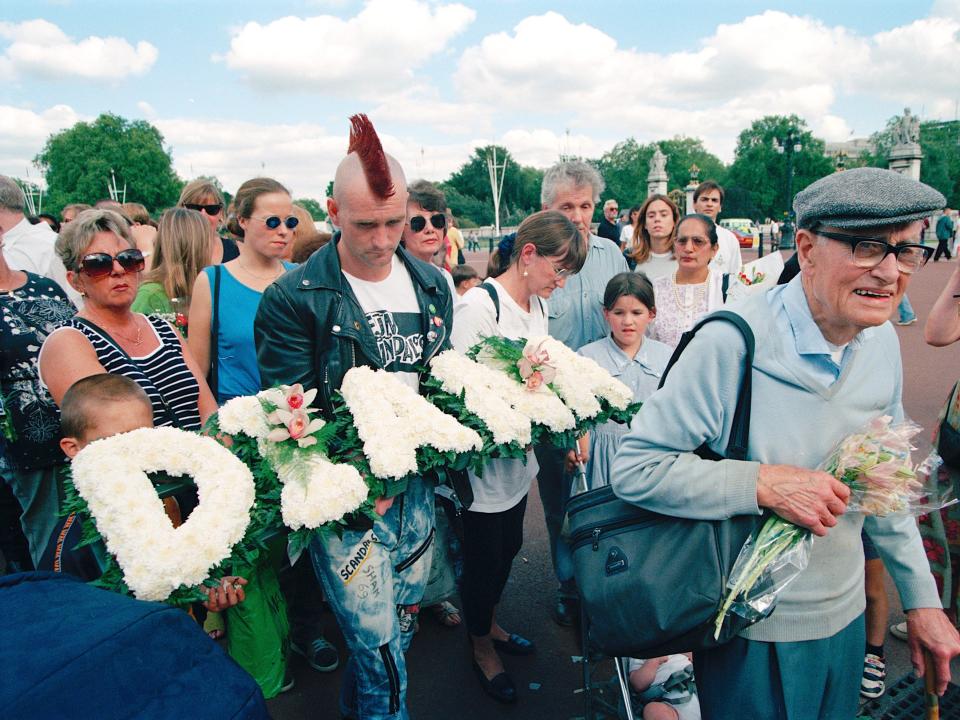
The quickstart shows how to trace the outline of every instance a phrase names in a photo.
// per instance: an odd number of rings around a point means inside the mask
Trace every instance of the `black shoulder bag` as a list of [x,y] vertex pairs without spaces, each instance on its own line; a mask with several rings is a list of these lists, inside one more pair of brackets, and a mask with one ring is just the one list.
[[214,265],[214,283],[211,301],[211,321],[210,344],[210,363],[207,378],[208,385],[215,399],[218,399],[218,345],[219,323],[219,299],[222,265]]
[[[567,505],[575,575],[585,612],[590,622],[590,638],[599,650],[610,656],[654,657],[674,653],[705,650],[728,642],[752,622],[735,615],[728,616],[718,640],[714,640],[714,620],[724,597],[729,573],[745,541],[760,522],[760,516],[745,515],[723,520],[698,520],[661,515],[619,499],[608,485],[572,497]],[[705,459],[745,459],[749,435],[754,339],[751,329],[741,317],[728,311],[717,311],[684,334],[663,375],[661,387],[669,371],[699,329],[709,322],[722,321],[733,323],[744,336],[747,354],[728,445],[723,457],[703,445],[694,452]]]

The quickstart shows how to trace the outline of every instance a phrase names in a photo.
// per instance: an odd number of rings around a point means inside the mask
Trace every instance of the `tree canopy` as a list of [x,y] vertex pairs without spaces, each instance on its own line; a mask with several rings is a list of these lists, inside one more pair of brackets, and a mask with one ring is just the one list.
[[101,199],[109,197],[108,185],[113,170],[119,189],[126,185],[126,200],[141,203],[153,212],[172,206],[178,198],[182,184],[173,169],[171,153],[164,148],[162,135],[154,126],[143,120],[130,121],[115,115],[104,113],[91,123],[79,122],[72,127],[50,136],[35,161],[44,173],[48,189],[45,199],[45,208],[57,213],[66,204],[77,202],[92,204]]
[[805,121],[796,115],[784,116],[767,116],[755,121],[739,134],[734,160],[728,170],[723,215],[757,218],[783,218],[788,209],[787,186],[788,153],[777,151],[775,139],[784,140],[792,127],[801,149],[793,153],[794,178],[791,191],[795,194],[813,182],[833,172],[835,168],[831,159],[824,155],[825,144],[808,130]]
[[327,219],[327,214],[320,202],[312,198],[303,198],[297,199],[294,202],[306,209],[314,220],[322,221]]

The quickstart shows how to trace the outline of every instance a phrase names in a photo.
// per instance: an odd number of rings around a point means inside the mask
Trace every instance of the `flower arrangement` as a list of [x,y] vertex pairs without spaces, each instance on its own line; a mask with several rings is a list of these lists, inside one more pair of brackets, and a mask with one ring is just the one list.
[[[213,439],[169,427],[140,429],[95,441],[82,450],[72,461],[72,477],[67,480],[67,512],[76,512],[84,527],[84,545],[102,539],[110,556],[99,584],[120,592],[131,591],[138,599],[167,601],[173,604],[187,604],[204,597],[196,587],[213,575],[229,574],[221,570],[235,554],[250,525],[256,490],[250,470]],[[201,501],[181,527],[174,528],[164,512],[163,504],[147,474],[157,472],[193,478]]]
[[750,277],[744,271],[740,271],[737,276],[738,281],[744,286],[748,286],[761,283],[766,279],[766,274],[752,267]]
[[[912,423],[891,424],[891,416],[882,416],[873,420],[860,432],[852,434],[840,442],[821,465],[821,469],[831,474],[852,489],[847,511],[879,516],[902,511],[921,513],[943,504],[939,499],[927,497],[917,469],[911,462],[912,439],[921,429]],[[762,617],[771,610],[778,594],[807,566],[812,538],[810,531],[772,513],[758,531],[746,542],[735,563],[727,586],[729,590],[715,620],[717,638],[727,614],[732,611],[750,618]]]
[[[381,480],[401,480],[407,476],[439,466],[466,466],[470,455],[483,449],[483,441],[476,431],[463,425],[433,405],[391,373],[362,366],[347,371],[341,384],[340,393],[343,403],[338,409],[338,419],[344,427],[354,430],[371,473]],[[348,449],[351,442],[343,444]],[[346,450],[347,455],[357,456]]]

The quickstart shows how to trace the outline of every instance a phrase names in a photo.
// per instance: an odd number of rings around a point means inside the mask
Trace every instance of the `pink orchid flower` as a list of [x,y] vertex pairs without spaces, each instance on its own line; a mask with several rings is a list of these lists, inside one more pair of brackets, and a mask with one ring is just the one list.
[[311,436],[325,425],[324,421],[320,419],[311,419],[308,413],[300,408],[291,412],[279,410],[272,414],[282,423],[281,427],[273,428],[266,438],[273,442],[282,442],[289,439],[295,440],[301,448],[309,447],[317,442],[316,438]]
[[308,391],[304,392],[303,385],[298,383],[291,386],[283,386],[284,397],[287,405],[291,410],[306,409],[315,397],[317,393],[317,389],[312,389]]
[[539,344],[533,346],[529,344],[524,348],[523,356],[517,363],[519,373],[529,390],[536,390],[542,385],[551,383],[556,376],[556,368],[550,364],[550,357],[548,352]]

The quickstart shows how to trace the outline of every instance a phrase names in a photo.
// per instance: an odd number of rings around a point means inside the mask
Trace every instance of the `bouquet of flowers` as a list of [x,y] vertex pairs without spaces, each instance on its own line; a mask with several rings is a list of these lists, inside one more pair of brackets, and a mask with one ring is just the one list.
[[740,299],[759,292],[763,292],[775,286],[784,268],[784,261],[779,252],[773,252],[744,265],[736,276],[730,278],[731,282],[727,292],[727,302]]
[[[925,513],[957,501],[935,487],[939,459],[934,453],[918,467],[911,462],[912,440],[922,428],[909,422],[891,425],[892,417],[882,416],[872,421],[860,432],[850,435],[837,445],[820,467],[852,489],[846,511],[881,516],[896,512]],[[779,594],[807,565],[813,540],[810,532],[772,513],[759,530],[746,542],[735,563],[727,585],[728,593],[715,619],[716,638],[728,613],[733,612],[750,619],[761,618],[771,612]],[[934,486],[924,479],[934,480]]]

